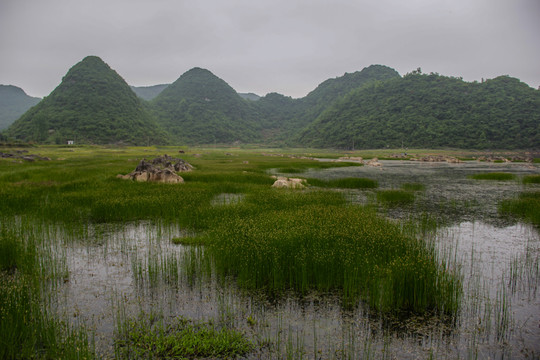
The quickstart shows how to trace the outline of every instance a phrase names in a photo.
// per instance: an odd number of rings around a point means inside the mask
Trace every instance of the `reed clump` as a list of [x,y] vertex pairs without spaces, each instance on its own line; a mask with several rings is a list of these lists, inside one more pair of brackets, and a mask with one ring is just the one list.
[[360,300],[368,302],[371,307],[382,312],[404,311],[423,312],[431,310],[452,313],[458,309],[461,285],[459,279],[448,271],[438,260],[433,248],[411,236],[405,236],[399,227],[380,217],[373,210],[355,206],[324,204],[317,193],[306,193],[304,205],[292,204],[272,209],[268,206],[266,211],[250,216],[233,216],[210,231],[208,235],[208,254],[214,260],[217,272],[225,276],[234,275],[241,286],[250,289],[265,289],[271,293],[279,293],[287,289],[293,289],[301,293],[313,290],[324,292],[337,291],[341,293],[345,304],[351,305]]
[[480,180],[487,180],[502,181],[506,181],[513,180],[516,178],[514,174],[502,172],[492,172],[490,173],[484,173],[474,174],[470,176],[471,179]]
[[142,359],[155,358],[159,359],[180,358],[184,359],[207,358],[234,358],[247,354],[253,349],[253,345],[245,337],[242,333],[234,329],[219,327],[209,322],[195,322],[179,316],[170,324],[164,324],[163,320],[153,325],[149,321],[141,320],[128,320],[122,326],[123,331],[116,341],[116,356],[121,359]]
[[325,180],[314,178],[310,178],[306,180],[310,185],[319,187],[324,188],[333,188],[356,189],[370,189],[378,187],[378,182],[375,180],[367,178],[342,178],[329,180]]
[[517,199],[513,199],[505,200],[501,203],[499,207],[499,211],[503,213],[510,213],[529,221],[535,225],[540,227],[540,191],[535,191],[533,192],[524,192],[519,195]]
[[421,183],[416,183],[405,183],[401,185],[401,188],[406,191],[421,191],[425,190],[425,185]]
[[528,176],[524,176],[522,180],[523,184],[540,184],[540,175],[526,175]]
[[58,358],[73,359],[90,359],[95,357],[86,334],[83,330],[73,330],[50,314],[44,304],[48,295],[47,282],[43,275],[51,269],[43,269],[43,265],[40,261],[36,240],[27,235],[23,237],[20,231],[9,227],[15,220],[2,217],[0,221],[0,359],[16,359],[39,358],[54,359]]
[[389,206],[393,206],[406,205],[414,202],[415,197],[413,193],[409,191],[403,190],[391,189],[393,190],[380,190],[376,192],[377,201],[385,205]]

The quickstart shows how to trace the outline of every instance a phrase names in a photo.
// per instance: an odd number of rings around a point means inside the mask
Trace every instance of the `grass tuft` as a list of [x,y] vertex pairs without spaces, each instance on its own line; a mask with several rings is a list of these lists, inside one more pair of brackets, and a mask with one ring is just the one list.
[[486,173],[474,174],[470,176],[471,179],[480,180],[488,180],[503,181],[507,181],[515,179],[515,175],[510,173],[498,172],[493,172],[491,173]]
[[388,206],[395,206],[406,205],[414,202],[415,197],[413,193],[403,190],[381,190],[376,193],[377,201],[384,204]]
[[217,326],[208,322],[196,322],[180,317],[174,320],[172,324],[166,325],[161,321],[155,324],[143,320],[139,321],[129,320],[123,326],[124,331],[116,341],[117,355],[121,358],[138,358],[142,359],[153,358],[161,359],[178,358],[233,358],[247,354],[253,349],[253,345],[245,337],[242,333],[236,330]]
[[510,213],[529,221],[535,225],[540,227],[540,190],[535,192],[525,192],[521,193],[517,199],[504,200],[499,207],[499,211],[503,213]]
[[540,184],[540,175],[526,175],[528,176],[524,176],[522,180],[523,184]]
[[310,178],[306,180],[310,185],[319,187],[324,188],[335,188],[358,189],[369,189],[378,187],[378,181],[366,178],[344,178],[328,180],[325,180],[313,178]]

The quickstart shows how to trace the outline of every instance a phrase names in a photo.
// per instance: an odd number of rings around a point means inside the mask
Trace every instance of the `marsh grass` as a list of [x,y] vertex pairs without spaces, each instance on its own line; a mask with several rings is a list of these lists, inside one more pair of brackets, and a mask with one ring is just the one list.
[[143,317],[137,320],[128,320],[120,327],[122,331],[118,336],[115,344],[117,359],[142,359],[155,358],[159,359],[174,358],[234,358],[249,353],[253,348],[252,343],[246,339],[242,333],[232,328],[220,327],[210,322],[195,322],[182,317],[176,318],[167,324],[161,319],[153,323]]
[[208,253],[216,265],[216,270],[224,276],[234,275],[241,287],[252,289],[264,289],[276,295],[289,288],[303,294],[310,290],[325,292],[338,290],[342,294],[344,303],[351,305],[360,299],[368,302],[374,309],[382,312],[403,311],[421,312],[435,310],[451,313],[457,311],[460,286],[459,281],[439,263],[432,248],[414,238],[403,235],[399,227],[379,217],[370,209],[352,206],[335,206],[323,201],[326,192],[298,194],[304,201],[289,202],[284,195],[280,205],[266,204],[267,210],[251,217],[233,216],[208,232]]
[[517,177],[514,174],[501,172],[492,172],[490,173],[483,173],[470,175],[471,180],[472,179],[479,180],[487,180],[502,181],[506,181],[513,180]]
[[540,184],[540,175],[526,175],[528,176],[524,176],[522,180],[523,184]]
[[405,183],[401,185],[401,188],[406,191],[424,191],[425,189],[425,185],[421,183]]
[[[59,227],[69,234],[70,241],[107,246],[106,228],[141,222],[171,224],[200,235],[183,239],[178,247],[170,246],[171,253],[155,251],[136,255],[130,252],[132,274],[136,285],[157,293],[165,286],[173,287],[183,280],[192,285],[208,274],[227,281],[234,280],[244,289],[265,293],[277,298],[290,291],[301,296],[309,292],[338,293],[345,308],[351,308],[363,301],[376,312],[455,314],[460,305],[461,282],[445,262],[419,234],[381,218],[371,209],[349,205],[342,193],[311,188],[305,191],[272,190],[269,169],[291,168],[300,169],[351,166],[346,164],[253,155],[229,156],[209,152],[198,158],[190,154],[182,157],[193,163],[198,170],[183,174],[186,182],[180,185],[137,183],[116,178],[116,174],[132,172],[141,157],[150,158],[161,154],[155,148],[115,151],[108,149],[54,149],[67,160],[15,165],[0,160],[0,212],[21,234],[40,233],[12,220],[24,217],[31,224],[46,224]],[[45,312],[42,298],[31,298],[32,306],[22,297],[20,309],[33,309],[31,324],[39,336],[57,340],[50,348],[56,358],[60,350],[68,352],[79,347],[81,357],[93,355],[86,334],[70,330]],[[148,347],[166,348],[170,342],[184,341],[177,336],[184,330],[170,328],[171,324],[153,325],[144,318],[141,322],[128,324],[133,334],[124,333],[122,349],[130,349],[126,356],[143,357],[149,354]],[[12,258],[29,259],[27,243],[18,249],[7,238],[6,255],[0,260],[5,273],[21,273],[34,266]],[[372,189],[378,186],[375,180],[354,178],[328,181],[311,184],[322,188]],[[301,358],[304,350],[303,339],[281,334],[281,338],[289,356]],[[202,328],[219,338],[231,322],[225,321],[211,330],[211,324],[189,323],[188,328]],[[41,294],[30,281],[21,294]],[[37,268],[48,267],[54,259],[39,259]],[[38,314],[53,328],[37,325]],[[14,312],[18,319],[29,329],[23,313]],[[43,242],[54,242],[55,232],[49,228],[50,236]],[[155,230],[151,237],[160,238],[159,230]],[[228,201],[229,197],[240,201]],[[40,344],[48,344],[39,338]]]
[[324,180],[315,178],[308,178],[307,181],[309,185],[324,188],[333,188],[356,189],[370,189],[378,187],[378,181],[366,178],[344,178],[328,180]]
[[86,333],[83,329],[72,329],[65,323],[57,319],[49,312],[47,304],[50,296],[50,290],[47,286],[50,280],[50,274],[55,272],[43,266],[56,266],[47,261],[42,261],[38,241],[31,236],[32,230],[28,228],[29,224],[23,225],[23,229],[27,230],[25,236],[21,236],[21,229],[11,228],[18,222],[3,216],[0,220],[0,358],[4,359],[27,358],[46,358],[87,359],[95,358],[93,349]]
[[415,198],[414,193],[404,190],[393,189],[391,190],[381,190],[377,191],[376,196],[378,202],[383,204],[386,206],[401,206],[413,203]]
[[537,226],[540,226],[540,191],[533,192],[522,192],[517,199],[512,199],[504,200],[499,206],[499,211],[503,213],[509,213],[524,219],[532,223]]

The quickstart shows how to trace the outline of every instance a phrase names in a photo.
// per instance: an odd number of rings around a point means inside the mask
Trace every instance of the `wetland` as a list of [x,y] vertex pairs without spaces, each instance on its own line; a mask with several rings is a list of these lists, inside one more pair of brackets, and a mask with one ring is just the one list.
[[[31,150],[52,160],[21,162],[5,159],[0,161],[0,211],[1,319],[1,358],[205,358],[288,359],[489,359],[540,358],[540,279],[539,192],[537,163],[498,163],[470,160],[459,163],[380,160],[381,167],[364,166],[358,161],[333,161],[343,154],[296,150],[289,156],[268,156],[269,150],[211,149],[186,150],[181,157],[194,166],[194,170],[183,174],[184,184],[142,183],[115,178],[134,169],[139,161],[179,150],[170,148],[41,147]],[[306,189],[272,189],[273,175],[307,179]]]

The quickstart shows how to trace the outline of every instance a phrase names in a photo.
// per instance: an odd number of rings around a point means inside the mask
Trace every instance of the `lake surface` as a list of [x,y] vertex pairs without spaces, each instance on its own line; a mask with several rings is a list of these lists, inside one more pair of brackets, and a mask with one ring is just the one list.
[[[457,319],[450,321],[428,316],[388,319],[372,313],[361,303],[355,310],[343,310],[339,298],[330,294],[310,294],[301,298],[293,294],[277,299],[268,299],[262,294],[241,292],[232,281],[224,283],[214,278],[202,276],[195,265],[204,249],[173,244],[171,239],[188,235],[181,228],[149,223],[128,224],[121,228],[109,226],[89,229],[97,234],[95,241],[66,241],[62,246],[70,278],[57,289],[57,310],[77,324],[83,324],[96,333],[97,352],[106,357],[113,357],[113,339],[116,323],[127,317],[136,317],[141,314],[170,319],[176,316],[184,316],[196,320],[213,320],[242,329],[260,348],[248,358],[333,358],[414,359],[431,357],[445,359],[466,358],[495,359],[510,358],[538,358],[540,354],[540,299],[538,295],[540,242],[539,230],[498,213],[497,206],[501,200],[514,197],[525,189],[540,189],[537,185],[524,187],[519,181],[482,181],[470,179],[469,175],[481,172],[510,172],[519,176],[540,173],[539,169],[525,164],[499,164],[472,162],[457,164],[398,161],[383,161],[382,169],[366,166],[309,171],[301,176],[327,179],[345,177],[365,177],[378,180],[380,189],[399,189],[403,183],[425,183],[425,190],[417,192],[415,203],[401,207],[380,209],[381,215],[400,220],[416,216],[420,213],[427,214],[443,224],[432,236],[443,258],[450,259],[448,265],[459,269],[463,275],[464,291],[462,310]],[[354,203],[366,204],[373,200],[375,190],[346,190],[346,196]],[[216,206],[225,206],[243,199],[225,194],[216,201]]]

